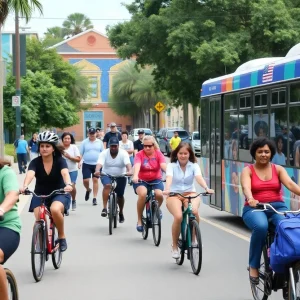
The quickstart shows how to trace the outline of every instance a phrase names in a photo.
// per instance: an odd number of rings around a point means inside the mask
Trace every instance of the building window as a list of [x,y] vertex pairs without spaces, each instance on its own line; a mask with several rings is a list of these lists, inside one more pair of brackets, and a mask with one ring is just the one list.
[[90,81],[91,97],[94,98],[98,98],[98,77],[90,77]]
[[265,91],[257,93],[256,93],[254,97],[254,106],[257,107],[267,106],[268,100],[267,102],[268,97],[267,96],[267,92]]

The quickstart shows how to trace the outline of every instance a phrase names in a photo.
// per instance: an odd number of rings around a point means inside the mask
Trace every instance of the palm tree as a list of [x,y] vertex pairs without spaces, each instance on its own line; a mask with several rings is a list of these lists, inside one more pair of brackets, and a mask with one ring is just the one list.
[[73,36],[78,34],[89,29],[93,28],[93,26],[89,18],[83,14],[79,13],[74,13],[70,15],[69,15],[65,21],[63,23],[63,27],[67,35]]
[[43,33],[47,36],[50,36],[54,38],[59,38],[63,39],[65,35],[64,33],[64,29],[62,27],[56,26],[55,27],[47,28],[47,32]]
[[42,14],[42,4],[37,0],[0,0],[0,25],[1,27],[4,23],[6,19],[9,12],[18,12],[20,17],[24,17],[26,20],[26,22],[28,22],[35,8],[36,9]]

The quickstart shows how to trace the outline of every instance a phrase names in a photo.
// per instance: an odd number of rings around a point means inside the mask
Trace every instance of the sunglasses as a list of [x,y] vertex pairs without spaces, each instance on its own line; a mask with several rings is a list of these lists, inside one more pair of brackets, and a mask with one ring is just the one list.
[[150,145],[145,145],[144,143],[144,148],[150,148],[154,146],[154,144]]

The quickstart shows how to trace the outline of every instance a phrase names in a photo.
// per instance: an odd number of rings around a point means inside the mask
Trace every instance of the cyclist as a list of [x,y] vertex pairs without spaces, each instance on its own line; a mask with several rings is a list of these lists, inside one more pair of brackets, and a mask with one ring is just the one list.
[[164,188],[162,181],[161,183],[162,175],[161,170],[166,171],[166,165],[165,158],[161,152],[160,153],[159,147],[154,137],[146,135],[143,139],[143,145],[144,149],[138,152],[137,153],[134,160],[134,174],[132,179],[133,183],[133,187],[135,192],[138,196],[137,209],[138,220],[136,228],[138,232],[143,232],[142,219],[142,215],[145,204],[145,200],[147,195],[147,185],[143,182],[139,182],[139,179],[146,181],[153,184],[158,183],[153,186],[155,191],[155,198],[158,202],[160,207],[163,201],[163,196],[162,192]]
[[[55,190],[64,188],[65,192],[72,192],[73,188],[66,161],[62,156],[61,151],[57,148],[58,137],[54,132],[46,131],[38,134],[38,152],[41,155],[31,161],[24,182],[21,192],[24,192],[35,176],[36,180],[36,183],[34,192],[39,195],[45,195],[49,194]],[[58,231],[58,243],[59,241],[61,251],[65,251],[67,248],[67,244],[64,231],[64,219],[63,215],[66,211],[70,198],[70,194],[57,194],[52,196],[52,198],[45,203],[50,209],[53,219]],[[39,198],[33,195],[30,206],[29,211],[34,213],[36,220],[39,220],[40,212],[40,205],[41,203]]]
[[4,220],[0,221],[0,291],[0,300],[8,300],[7,282],[6,275],[4,269],[1,265],[4,264],[17,249],[19,245],[20,240],[21,222],[19,217],[17,205],[17,201],[19,197],[19,192],[18,181],[15,172],[10,168],[10,164],[2,159],[0,159],[0,216],[5,216]]
[[260,266],[261,253],[266,239],[268,228],[268,219],[275,225],[284,217],[277,214],[271,210],[265,211],[252,212],[256,207],[257,203],[269,203],[278,211],[286,211],[287,209],[282,196],[281,190],[282,184],[293,193],[300,195],[300,188],[288,175],[285,169],[281,166],[270,163],[276,152],[276,147],[273,141],[263,137],[254,141],[250,148],[250,153],[255,161],[255,163],[244,168],[241,175],[241,183],[245,197],[245,204],[243,210],[243,219],[246,225],[252,230],[252,234],[250,243],[249,260],[249,274],[251,283],[257,285],[259,284],[258,270]]
[[116,126],[116,123],[112,122],[111,124],[110,122],[110,131],[109,131],[105,134],[103,139],[104,149],[109,148],[109,140],[113,137],[117,137],[120,142],[121,138],[122,140],[121,135]]
[[[129,155],[130,162],[133,167],[134,156],[133,158],[134,147],[132,141],[128,139],[128,132],[126,131],[122,131],[122,139],[123,140],[119,141],[119,147],[127,152]],[[129,176],[128,181],[129,185],[131,183],[131,179]]]
[[[132,173],[132,169],[128,153],[124,150],[119,148],[119,139],[116,137],[112,137],[109,141],[109,149],[104,150],[99,156],[98,163],[97,163],[95,175],[99,176],[101,167],[104,173],[114,176],[119,176],[126,173],[126,169],[128,175]],[[115,190],[118,199],[119,211],[119,222],[122,223],[125,221],[123,211],[125,199],[124,198],[124,193],[126,185],[126,177],[117,178],[117,186]],[[101,181],[104,186],[102,194],[103,200],[103,209],[101,214],[102,218],[107,216],[107,203],[109,194],[111,187],[111,179],[107,176],[102,176]]]
[[143,148],[143,138],[145,137],[145,133],[143,129],[139,129],[138,132],[138,140],[134,141],[134,155],[136,155],[136,153],[142,150],[143,150],[144,146]]
[[76,210],[76,188],[75,186],[78,175],[78,163],[80,162],[81,158],[80,153],[78,148],[75,144],[75,140],[72,134],[68,132],[64,132],[61,137],[62,142],[64,147],[63,156],[66,160],[68,168],[69,173],[73,187],[73,191],[71,192],[72,202],[72,211]]
[[[88,138],[83,141],[80,148],[80,152],[83,160],[82,167],[83,182],[85,189],[86,187],[85,201],[88,201],[90,196],[91,190],[89,187],[89,182],[92,175],[93,182],[93,205],[97,205],[97,201],[96,199],[98,192],[99,185],[98,178],[94,175],[97,162],[100,153],[104,150],[103,143],[101,140],[96,138],[96,128],[89,128],[88,133]],[[79,169],[81,166],[81,161],[79,164]]]
[[[197,194],[194,183],[194,178],[200,186],[204,188],[207,193],[214,193],[215,190],[209,189],[203,177],[195,155],[189,143],[181,142],[171,153],[170,162],[167,167],[166,176],[166,182],[165,189],[163,193],[168,196],[170,192],[180,193],[186,196],[190,195],[193,196]],[[188,204],[188,200],[179,196],[175,196],[173,197],[168,197],[166,203],[167,208],[174,218],[172,228],[172,247],[171,251],[173,259],[177,259],[180,257],[177,245],[181,229],[182,215],[182,203],[186,208]],[[198,211],[200,206],[200,197],[192,199],[193,212],[199,224],[200,219]]]

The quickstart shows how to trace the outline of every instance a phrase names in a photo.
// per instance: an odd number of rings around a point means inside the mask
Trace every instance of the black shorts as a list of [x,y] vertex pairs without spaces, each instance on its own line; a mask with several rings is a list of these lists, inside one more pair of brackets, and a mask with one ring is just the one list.
[[99,176],[95,176],[94,173],[95,173],[96,165],[92,165],[84,163],[82,165],[82,171],[83,179],[88,179],[92,177],[99,178]]
[[[64,206],[65,212],[65,214],[68,209],[70,200],[71,199],[71,195],[67,193],[68,194],[60,194],[54,195],[49,199],[46,200],[45,204],[50,210],[51,205],[54,201],[58,201],[62,203]],[[33,210],[41,205],[41,201],[40,197],[33,196],[30,203],[29,212],[33,212]]]
[[0,227],[0,249],[3,251],[4,255],[4,261],[0,264],[4,264],[9,258],[17,249],[19,245],[20,241],[20,234],[8,228],[4,227]]

